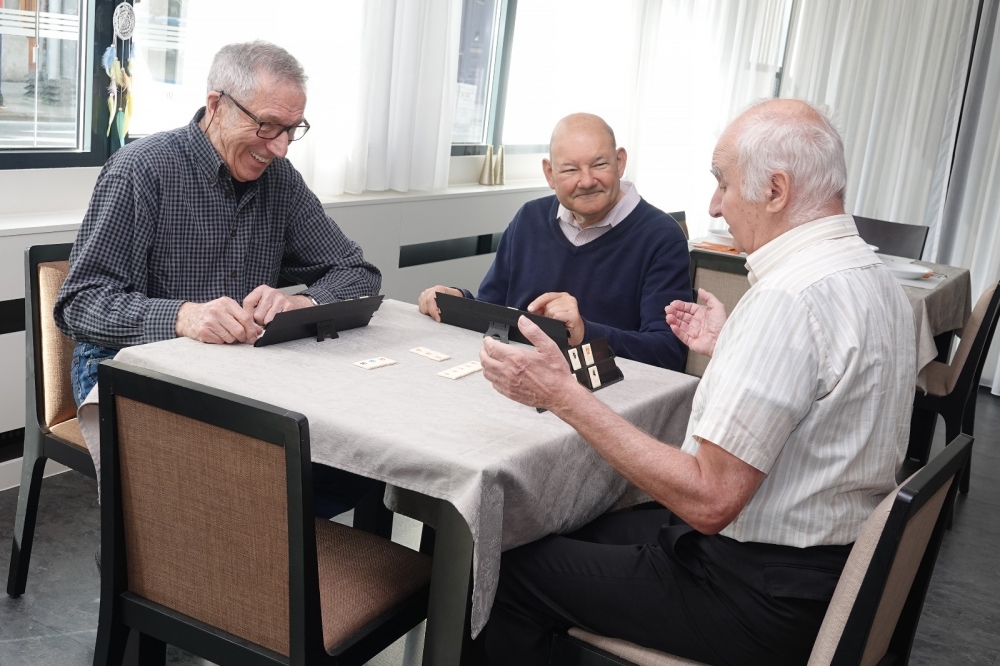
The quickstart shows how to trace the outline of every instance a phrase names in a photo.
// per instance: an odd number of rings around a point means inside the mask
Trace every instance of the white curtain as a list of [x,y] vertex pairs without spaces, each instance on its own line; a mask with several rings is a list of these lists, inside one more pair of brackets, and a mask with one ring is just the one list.
[[[936,227],[942,216],[978,0],[802,0],[796,3],[780,95],[828,105],[838,117],[845,144],[848,172],[847,212],[899,222]],[[933,257],[933,243],[929,243],[925,256]]]
[[640,193],[653,204],[667,211],[685,210],[691,237],[704,236],[710,227],[722,224],[710,220],[707,211],[716,182],[709,172],[714,145],[728,122],[753,100],[772,96],[791,0],[647,0],[635,33],[641,41],[637,80],[635,109],[626,146],[629,150],[628,176],[635,181]]
[[360,95],[355,140],[347,173],[345,190],[354,193],[370,190],[435,190],[447,187],[456,91],[462,0],[367,0],[365,11]]
[[[996,103],[1000,96],[1000,25],[997,2],[986,2],[984,8],[968,89],[955,158],[955,166],[938,240],[938,261],[970,268],[974,301],[991,284],[1000,280],[1000,106]],[[1000,396],[1000,369],[995,351],[989,358],[994,359],[984,367],[983,377],[988,383],[992,377],[992,392]],[[994,342],[994,350],[1000,346]]]

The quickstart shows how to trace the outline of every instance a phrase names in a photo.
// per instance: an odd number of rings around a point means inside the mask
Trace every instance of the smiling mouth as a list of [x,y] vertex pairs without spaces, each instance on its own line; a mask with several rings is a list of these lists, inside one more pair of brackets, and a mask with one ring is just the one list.
[[253,151],[249,151],[251,156],[259,163],[264,165],[268,164],[268,160],[265,159],[259,156],[255,153]]

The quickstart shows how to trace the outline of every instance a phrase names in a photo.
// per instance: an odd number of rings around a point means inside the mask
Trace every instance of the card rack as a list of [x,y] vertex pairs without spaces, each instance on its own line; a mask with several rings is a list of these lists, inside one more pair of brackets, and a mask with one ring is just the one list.
[[592,391],[598,390],[614,383],[621,381],[624,377],[622,372],[615,362],[615,356],[608,344],[606,338],[600,338],[584,344],[569,348],[563,351],[565,357],[578,382]]

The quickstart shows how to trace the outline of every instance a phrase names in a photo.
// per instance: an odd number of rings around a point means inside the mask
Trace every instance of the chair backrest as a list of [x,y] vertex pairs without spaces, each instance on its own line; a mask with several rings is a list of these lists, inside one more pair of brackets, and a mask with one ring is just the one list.
[[960,434],[945,450],[886,497],[865,524],[850,554],[821,627],[809,660],[809,666],[852,665],[875,666],[888,654],[894,655],[899,663],[907,663],[914,634],[947,521],[951,513],[957,488],[955,478],[969,460],[973,438]]
[[[112,574],[101,583],[115,586],[108,599],[126,591],[284,656],[323,653],[307,423],[301,415],[136,368],[110,360],[100,366],[102,518],[112,529],[103,531],[102,549],[111,549]],[[290,626],[306,628],[290,633]]]
[[979,298],[968,321],[962,331],[960,342],[953,357],[945,380],[947,392],[958,391],[964,395],[963,400],[978,386],[987,353],[1000,317],[1000,291],[997,284],[992,284]]
[[[690,252],[690,277],[696,299],[699,288],[705,289],[716,296],[725,306],[727,313],[731,313],[743,296],[750,288],[744,258],[700,251],[696,249]],[[689,351],[685,368],[685,373],[699,377],[703,375],[709,360],[706,356]]]
[[688,228],[686,224],[686,215],[685,211],[678,211],[676,212],[668,213],[679,225],[684,235],[685,239],[690,239]]
[[921,225],[904,224],[863,217],[854,214],[854,220],[860,236],[868,243],[878,246],[880,253],[916,259],[921,259],[928,231],[928,227]]
[[69,259],[72,243],[29,247],[25,252],[26,326],[31,328],[26,332],[28,371],[34,382],[35,418],[43,430],[76,417],[76,410],[71,381],[71,368],[74,342],[59,331],[55,324],[53,310],[59,290],[69,271]]

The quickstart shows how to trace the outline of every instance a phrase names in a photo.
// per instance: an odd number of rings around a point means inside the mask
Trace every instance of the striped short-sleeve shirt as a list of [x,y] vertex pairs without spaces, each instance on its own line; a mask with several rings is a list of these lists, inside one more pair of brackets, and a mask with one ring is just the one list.
[[767,475],[761,486],[734,521],[720,533],[737,540],[803,547],[853,543],[868,515],[895,485],[895,473],[905,456],[915,375],[915,341],[912,309],[898,283],[859,236],[850,215],[839,215],[816,220],[788,231],[747,257],[752,287],[729,316],[695,396],[683,451],[696,454],[700,439],[714,443]]

